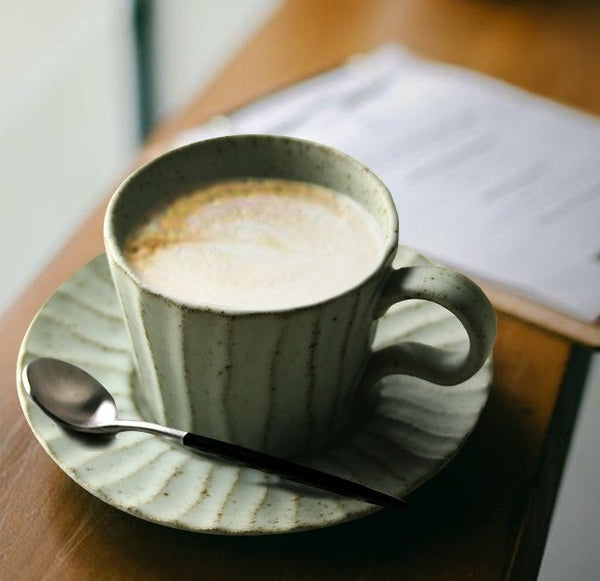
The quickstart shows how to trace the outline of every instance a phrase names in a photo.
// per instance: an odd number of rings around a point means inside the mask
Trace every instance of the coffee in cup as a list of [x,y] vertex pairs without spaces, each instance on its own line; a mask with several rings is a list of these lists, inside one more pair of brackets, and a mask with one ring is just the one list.
[[319,184],[278,179],[227,180],[197,187],[154,209],[146,215],[128,236],[124,249],[126,260],[143,283],[177,301],[192,304],[205,304],[238,309],[286,309],[322,301],[345,291],[369,276],[383,255],[383,238],[373,217],[351,198]]

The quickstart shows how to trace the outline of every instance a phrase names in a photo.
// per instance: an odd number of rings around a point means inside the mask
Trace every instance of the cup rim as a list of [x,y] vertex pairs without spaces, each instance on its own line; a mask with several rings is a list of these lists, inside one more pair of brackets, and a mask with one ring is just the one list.
[[[141,165],[127,176],[118,186],[109,200],[104,216],[103,233],[106,252],[110,261],[116,266],[145,293],[168,302],[183,310],[207,312],[221,315],[250,316],[293,313],[318,308],[355,292],[375,278],[391,261],[398,245],[398,216],[391,193],[383,181],[366,165],[336,148],[306,139],[268,134],[240,134],[219,137],[198,141],[174,148]],[[309,303],[288,307],[256,309],[248,309],[208,303],[195,303],[184,301],[166,293],[161,292],[143,282],[130,267],[117,240],[113,215],[120,197],[124,195],[130,184],[136,180],[150,168],[167,160],[179,156],[182,152],[220,142],[242,141],[250,139],[256,140],[281,141],[302,144],[308,147],[321,150],[333,155],[363,172],[377,185],[377,189],[388,207],[389,225],[384,233],[384,244],[380,259],[369,275],[359,280],[353,285],[329,297]]]

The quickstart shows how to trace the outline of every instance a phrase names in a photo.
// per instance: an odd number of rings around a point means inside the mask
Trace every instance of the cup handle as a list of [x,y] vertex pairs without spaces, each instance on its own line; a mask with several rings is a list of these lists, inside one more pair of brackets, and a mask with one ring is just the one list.
[[394,303],[409,299],[424,299],[438,304],[451,311],[460,321],[468,334],[469,348],[467,354],[414,342],[403,342],[374,351],[365,372],[370,385],[387,375],[398,374],[412,375],[442,385],[454,385],[467,380],[480,369],[491,352],[496,333],[496,317],[492,305],[481,289],[467,277],[455,271],[439,266],[411,266],[398,269],[391,272],[375,310],[375,317],[379,317]]

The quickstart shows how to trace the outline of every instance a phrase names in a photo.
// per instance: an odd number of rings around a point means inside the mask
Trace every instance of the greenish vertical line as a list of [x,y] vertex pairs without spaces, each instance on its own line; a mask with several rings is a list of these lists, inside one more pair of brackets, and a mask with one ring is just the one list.
[[153,0],[134,0],[132,21],[134,39],[138,92],[138,133],[140,141],[144,141],[153,127],[155,119],[153,85],[152,32]]

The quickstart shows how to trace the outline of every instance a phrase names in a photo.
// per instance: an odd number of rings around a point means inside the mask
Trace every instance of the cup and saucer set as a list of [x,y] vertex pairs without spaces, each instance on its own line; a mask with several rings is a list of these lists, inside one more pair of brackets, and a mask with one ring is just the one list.
[[[321,528],[365,516],[380,508],[363,501],[296,484],[252,468],[192,452],[173,442],[142,432],[124,432],[96,443],[61,427],[27,396],[22,377],[24,366],[39,357],[51,357],[77,364],[110,390],[122,418],[153,421],[278,455],[402,498],[434,476],[455,455],[474,428],[487,401],[493,374],[491,351],[495,334],[495,315],[483,292],[464,276],[436,265],[420,254],[398,245],[397,214],[390,194],[378,178],[358,162],[333,149],[298,139],[254,135],[217,138],[176,149],[140,168],[121,185],[110,202],[105,223],[105,251],[69,278],[40,309],[22,342],[17,365],[17,387],[22,410],[36,438],[56,464],[79,485],[108,504],[134,516],[169,527],[197,532],[234,535],[274,534]],[[181,302],[141,283],[124,258],[123,243],[134,222],[177,186],[247,176],[313,182],[350,196],[369,212],[381,230],[384,248],[372,274],[333,298],[298,307],[243,310]]]

